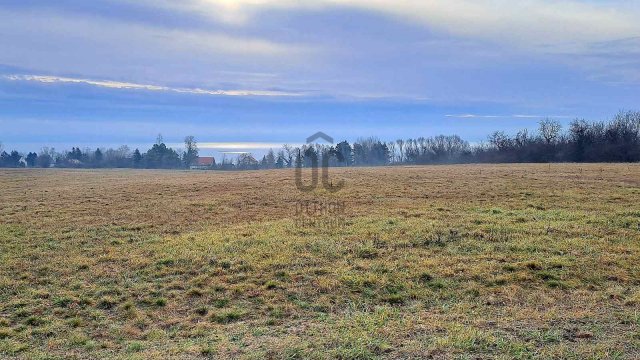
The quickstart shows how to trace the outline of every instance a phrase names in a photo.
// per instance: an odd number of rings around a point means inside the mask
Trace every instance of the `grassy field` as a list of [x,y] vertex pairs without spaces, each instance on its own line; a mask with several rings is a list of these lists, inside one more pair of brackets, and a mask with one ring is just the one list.
[[[331,177],[347,181],[344,189],[334,195],[321,189],[307,194],[296,189],[292,170],[235,173],[207,172],[26,170],[0,171],[0,358],[159,359],[222,358],[279,359],[308,358],[370,359],[377,358],[609,358],[636,359],[640,357],[640,165],[475,165],[428,167],[331,169]],[[344,203],[343,215],[325,214],[302,225],[296,211],[301,201]]]

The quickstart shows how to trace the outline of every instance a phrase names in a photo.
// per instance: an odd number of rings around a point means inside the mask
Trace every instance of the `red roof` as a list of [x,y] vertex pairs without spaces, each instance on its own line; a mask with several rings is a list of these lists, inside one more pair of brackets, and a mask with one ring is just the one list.
[[194,161],[193,165],[198,166],[212,166],[214,163],[215,162],[214,157],[199,157]]

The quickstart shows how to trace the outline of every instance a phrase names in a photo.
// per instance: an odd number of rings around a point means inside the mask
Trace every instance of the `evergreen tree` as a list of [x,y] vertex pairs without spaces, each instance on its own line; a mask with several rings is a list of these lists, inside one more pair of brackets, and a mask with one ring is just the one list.
[[265,164],[267,168],[271,169],[275,167],[276,159],[274,152],[272,149],[270,149],[267,154],[264,160],[265,160]]
[[154,144],[152,148],[148,150],[144,157],[146,168],[158,168],[165,169],[178,168],[182,166],[182,162],[179,155],[176,151],[168,147],[163,143],[159,144]]
[[142,155],[139,150],[139,149],[136,148],[133,154],[132,159],[133,164],[134,168],[139,168],[141,165],[143,159]]
[[346,141],[342,141],[336,145],[336,149],[338,161],[345,166],[349,166],[353,165],[353,151],[351,145]]
[[32,152],[29,152],[26,158],[26,162],[28,167],[35,167],[38,159],[38,155],[36,153]]
[[98,148],[97,148],[94,153],[94,166],[99,167],[102,165],[103,159],[103,155],[102,151]]
[[277,169],[281,169],[284,168],[285,164],[284,157],[279,155],[276,161],[275,166]]
[[23,165],[20,160],[22,159],[22,156],[15,150],[10,153],[8,153],[4,151],[0,155],[0,166],[5,167],[13,168],[22,167]]

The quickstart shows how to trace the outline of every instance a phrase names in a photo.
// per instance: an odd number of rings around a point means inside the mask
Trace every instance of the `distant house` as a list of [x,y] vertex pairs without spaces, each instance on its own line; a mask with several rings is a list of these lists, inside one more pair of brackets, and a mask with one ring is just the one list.
[[207,170],[212,169],[215,164],[215,158],[213,157],[198,157],[192,164],[190,167],[191,170]]

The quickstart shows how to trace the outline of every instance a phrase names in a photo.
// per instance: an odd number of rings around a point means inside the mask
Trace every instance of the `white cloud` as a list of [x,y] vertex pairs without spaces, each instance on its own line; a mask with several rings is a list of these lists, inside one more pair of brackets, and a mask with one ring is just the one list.
[[514,118],[535,119],[554,118],[559,119],[574,118],[574,116],[554,115],[525,115],[521,114],[507,115],[490,115],[468,114],[449,114],[445,117],[454,118]]
[[451,114],[449,114],[445,116],[447,117],[454,118],[498,118],[502,116],[490,115],[486,115],[466,114],[461,114],[457,115]]
[[543,119],[547,118],[554,119],[564,119],[575,118],[575,116],[554,115],[523,115],[515,114],[517,115],[512,115],[512,117],[517,118],[522,118],[529,119],[533,118],[538,119]]
[[204,95],[225,96],[256,96],[279,97],[286,97],[301,96],[304,94],[288,92],[261,90],[215,90],[195,88],[175,88],[162,86],[103,80],[95,80],[50,76],[28,75],[5,75],[4,78],[13,81],[24,81],[44,83],[54,83],[83,84],[114,89],[157,91]]
[[[461,102],[478,99],[502,103],[574,102],[581,95],[571,90],[581,81],[589,86],[622,82],[640,84],[637,41],[617,41],[640,35],[640,7],[635,1],[523,0],[150,0],[135,0],[137,14],[108,13],[101,5],[93,11],[78,11],[63,5],[8,7],[0,9],[0,49],[0,64],[12,68],[11,73],[64,75],[76,79],[116,79],[124,83],[100,81],[100,86],[139,88],[159,85],[177,91],[184,86],[189,93],[220,95],[216,89],[304,89],[304,93],[343,99]],[[372,29],[371,17],[362,14],[374,12],[379,28]],[[240,90],[236,95],[270,96],[272,92],[247,94]],[[520,82],[524,91],[515,91],[512,85]],[[338,13],[350,15],[335,17],[335,26],[327,27]],[[154,14],[141,20],[145,11]],[[140,11],[139,3],[149,8]],[[125,3],[134,0],[110,0]],[[610,48],[596,44],[612,44]]]
[[[524,0],[517,1],[509,0],[423,0],[417,1],[407,0],[393,1],[375,0],[372,6],[378,10],[393,14],[459,35],[490,40],[506,41],[518,45],[541,45],[551,43],[577,42],[621,38],[640,32],[640,27],[637,17],[610,6],[584,2],[572,1]],[[348,0],[359,6],[366,7],[367,0]]]
[[569,0],[386,0],[195,0],[178,3],[165,0],[160,3],[155,4],[192,10],[227,22],[241,25],[264,9],[295,9],[316,10],[329,7],[349,7],[378,12],[457,35],[488,40],[505,41],[515,45],[526,46],[537,46],[577,42],[606,41],[640,35],[640,8],[631,2],[615,1],[600,2]]
[[[294,10],[317,11],[333,8],[349,8],[379,13],[398,20],[486,45],[490,43],[531,56],[539,56],[585,73],[586,77],[601,83],[615,84],[640,82],[640,74],[635,63],[629,63],[630,56],[616,57],[616,53],[629,53],[637,50],[637,44],[621,40],[640,36],[640,6],[637,2],[619,0],[603,1],[573,0],[323,0],[191,0],[179,2],[167,0],[148,0],[150,5],[190,11],[239,27],[260,22],[260,18],[266,10],[290,11]],[[610,56],[613,60],[591,57],[601,52],[592,44],[615,43],[616,49]]]
[[[27,11],[0,9],[0,48],[8,50],[0,52],[0,64],[25,69],[56,74],[79,74],[83,77],[98,78],[120,78],[135,82],[148,82],[157,80],[165,84],[186,83],[218,87],[222,83],[241,82],[238,76],[223,75],[220,71],[232,71],[248,73],[278,73],[285,58],[289,68],[307,64],[315,50],[303,45],[273,41],[264,37],[233,33],[218,29],[207,30],[160,26],[83,14],[79,15],[42,9]],[[248,81],[266,83],[267,79],[260,79],[250,74]],[[278,86],[272,82],[270,86]]]

